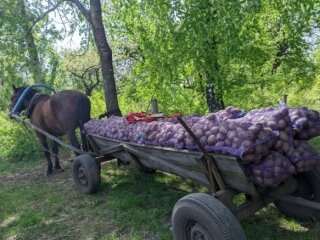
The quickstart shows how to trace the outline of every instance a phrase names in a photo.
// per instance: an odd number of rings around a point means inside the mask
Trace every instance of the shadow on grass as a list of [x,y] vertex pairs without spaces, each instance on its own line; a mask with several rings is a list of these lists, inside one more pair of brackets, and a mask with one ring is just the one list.
[[[192,192],[204,192],[207,190],[191,181],[185,181],[178,177],[172,175],[159,172],[152,174],[141,174],[132,168],[116,169],[111,165],[103,170],[104,182],[102,188],[102,192],[106,188],[109,193],[107,204],[109,208],[113,211],[120,227],[118,233],[121,235],[125,229],[131,228],[133,232],[141,230],[141,226],[146,225],[148,230],[160,233],[161,239],[172,239],[169,230],[171,212],[175,203],[182,197]],[[292,219],[288,219],[279,213],[274,205],[271,204],[254,215],[241,222],[247,236],[248,240],[283,240],[287,239],[296,240],[316,240],[320,239],[320,223],[312,223],[304,224]],[[157,226],[154,229],[153,225]],[[163,223],[161,227],[158,226]]]
[[253,216],[246,219],[241,222],[244,229],[246,233],[248,239],[265,240],[270,240],[268,239],[277,240],[287,239],[294,240],[316,240],[320,239],[320,223],[315,222],[313,223],[303,223],[296,220],[287,218],[280,214],[276,207],[272,203],[269,206],[261,210]]
[[[170,229],[170,218],[175,203],[182,197],[192,192],[205,192],[205,189],[191,181],[186,181],[180,178],[169,174],[158,172],[154,174],[143,174],[133,167],[117,167],[115,163],[108,163],[102,167],[102,183],[99,193],[92,195],[83,195],[76,189],[72,179],[70,163],[65,163],[65,173],[56,174],[49,178],[44,178],[38,169],[25,169],[24,177],[13,182],[8,176],[0,175],[2,181],[0,185],[0,239],[60,239],[154,239],[169,240],[173,238]],[[313,240],[320,239],[320,223],[301,224],[293,220],[284,218],[272,204],[270,206],[241,222],[247,236],[248,240]]]

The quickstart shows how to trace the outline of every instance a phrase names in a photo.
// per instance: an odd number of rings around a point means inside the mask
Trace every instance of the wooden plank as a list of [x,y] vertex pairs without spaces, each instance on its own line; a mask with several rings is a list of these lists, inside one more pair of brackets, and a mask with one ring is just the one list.
[[220,158],[216,158],[216,160],[217,166],[223,178],[227,185],[233,189],[247,193],[253,196],[259,196],[259,194],[256,189],[254,185],[249,181],[245,173],[243,168],[237,159],[226,158],[224,159]]
[[[157,163],[153,163],[149,158],[139,157],[142,163],[147,167],[164,171],[162,163],[170,163],[187,171],[192,172],[202,179],[207,177],[205,176],[206,170],[201,161],[202,153],[193,151],[172,149],[173,148],[166,148],[144,145],[140,145],[133,143],[125,143],[125,144],[134,148],[148,155],[155,156],[158,161]],[[249,194],[252,196],[258,196],[259,194],[256,190],[255,186],[249,181],[244,171],[242,166],[235,157],[217,154],[210,154],[215,158],[217,166],[221,174],[223,179],[228,187],[235,190]],[[101,149],[122,143],[121,141],[105,138],[91,134],[94,140]],[[125,160],[130,160],[130,156],[122,156]],[[177,174],[174,172],[170,171],[170,173]],[[209,182],[208,178],[205,182]]]
[[211,187],[214,192],[217,188],[217,184],[221,190],[227,189],[226,188],[226,186],[224,182],[216,165],[216,163],[214,157],[207,154],[204,148],[197,137],[195,135],[189,127],[183,120],[179,115],[177,118],[180,123],[189,134],[200,150],[203,154],[203,158],[204,164],[206,171],[209,176]]
[[158,158],[141,151],[129,145],[125,144],[123,145],[124,149],[138,157],[142,159],[146,159],[153,162],[152,163],[156,166],[156,169],[158,169],[184,177],[193,179],[203,183],[208,186],[210,186],[210,183],[206,177],[202,174],[195,173],[190,171],[187,171],[184,169],[169,162],[160,160]]
[[99,150],[99,155],[104,155],[113,154],[115,153],[123,150],[123,146],[122,144],[118,144],[118,145],[111,146],[107,148],[103,149],[100,152]]
[[100,150],[100,148],[97,144],[93,137],[91,135],[87,134],[86,133],[86,137],[89,143],[92,148],[94,154],[97,155]]
[[[126,143],[148,154],[157,156],[161,156],[161,158],[187,169],[192,169],[200,173],[204,173],[204,168],[199,164],[200,160],[201,154],[195,152],[195,154],[184,154],[188,151],[175,152],[168,148],[163,148],[141,145],[130,143]],[[102,149],[116,145],[123,142],[117,140],[105,138],[95,135],[89,135],[93,138],[94,142],[98,145],[100,149]],[[148,161],[142,161],[147,167],[151,167]]]

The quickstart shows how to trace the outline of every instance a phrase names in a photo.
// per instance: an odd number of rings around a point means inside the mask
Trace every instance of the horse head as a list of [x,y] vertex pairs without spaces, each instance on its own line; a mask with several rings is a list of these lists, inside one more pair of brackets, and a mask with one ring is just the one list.
[[[17,87],[14,85],[12,85],[13,91],[13,92],[11,96],[11,102],[9,106],[9,111],[11,112],[16,104],[23,93],[27,88],[27,86]],[[31,89],[25,96],[22,103],[16,110],[16,113],[19,113],[25,109],[28,108],[30,102],[32,98],[38,91],[34,89]]]

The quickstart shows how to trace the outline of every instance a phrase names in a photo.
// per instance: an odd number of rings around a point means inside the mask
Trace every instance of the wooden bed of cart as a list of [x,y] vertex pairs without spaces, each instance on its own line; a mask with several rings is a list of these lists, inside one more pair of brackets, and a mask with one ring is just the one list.
[[[304,220],[320,219],[320,190],[318,182],[320,178],[320,171],[314,170],[288,179],[276,188],[259,188],[252,184],[246,174],[243,165],[237,158],[219,154],[209,154],[200,152],[159,147],[146,145],[142,145],[105,138],[92,134],[87,134],[87,138],[91,148],[91,152],[78,156],[73,163],[73,177],[76,185],[81,192],[88,194],[99,191],[101,163],[116,158],[124,164],[132,163],[136,165],[141,172],[151,173],[157,170],[180,176],[186,179],[191,179],[207,187],[211,194],[197,193],[190,194],[182,198],[175,204],[172,215],[172,228],[175,239],[224,239],[247,239],[239,223],[240,220],[251,215],[273,202],[286,215]],[[245,194],[245,201],[240,205],[234,204],[234,197],[240,193]]]

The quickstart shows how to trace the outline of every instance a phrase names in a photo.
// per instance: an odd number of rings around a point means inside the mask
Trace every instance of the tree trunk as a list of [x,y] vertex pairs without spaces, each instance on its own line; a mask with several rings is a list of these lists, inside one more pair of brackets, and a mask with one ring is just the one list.
[[90,11],[87,10],[82,3],[78,0],[66,0],[67,2],[69,1],[75,4],[79,10],[89,23],[93,32],[94,39],[99,53],[101,65],[102,76],[104,83],[104,88],[106,104],[107,109],[106,116],[116,115],[117,116],[122,116],[118,103],[117,94],[115,81],[113,69],[112,51],[107,41],[103,23],[102,20],[101,4],[100,0],[90,0]]
[[28,66],[33,78],[34,82],[34,83],[39,82],[43,82],[44,78],[41,65],[39,58],[37,49],[32,32],[30,30],[29,17],[27,13],[25,4],[24,0],[20,0],[20,7],[21,21],[22,19],[21,25],[23,29],[25,36],[26,46],[27,44],[27,49],[29,57]]
[[113,66],[112,55],[112,51],[107,41],[104,26],[102,21],[101,4],[100,0],[90,0],[90,13],[91,25],[96,45],[99,52],[101,64],[101,68],[102,74],[104,81],[104,87],[105,97],[107,109],[107,116],[112,115],[121,116],[121,112],[118,104],[117,93],[114,75]]

